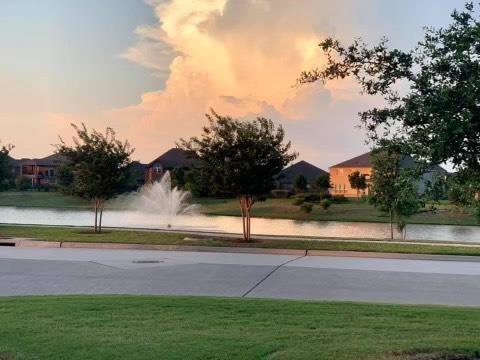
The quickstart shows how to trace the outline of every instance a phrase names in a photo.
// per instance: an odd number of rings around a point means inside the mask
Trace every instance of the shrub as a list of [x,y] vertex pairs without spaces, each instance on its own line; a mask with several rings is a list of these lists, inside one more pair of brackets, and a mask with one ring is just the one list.
[[331,205],[332,204],[330,200],[328,199],[323,199],[322,201],[321,199],[320,205],[324,211],[328,210],[328,209]]
[[289,197],[290,195],[289,191],[288,190],[276,189],[277,190],[272,190],[271,193],[272,198],[284,199]]
[[348,199],[343,195],[333,195],[331,198],[332,202],[337,203],[343,203],[348,202]]
[[306,202],[308,202],[315,203],[320,201],[321,199],[320,195],[318,194],[313,193],[311,194],[306,194],[304,198]]
[[300,207],[300,208],[303,212],[307,213],[307,214],[312,212],[313,208],[314,205],[312,203],[304,202]]
[[16,178],[15,182],[15,186],[17,191],[26,191],[32,189],[32,181],[28,177],[22,176],[20,176]]
[[293,202],[293,205],[299,206],[302,205],[305,201],[305,197],[301,196],[296,196]]
[[328,192],[323,192],[319,194],[320,201],[326,199],[330,199],[328,200],[332,199],[332,195],[327,191]]

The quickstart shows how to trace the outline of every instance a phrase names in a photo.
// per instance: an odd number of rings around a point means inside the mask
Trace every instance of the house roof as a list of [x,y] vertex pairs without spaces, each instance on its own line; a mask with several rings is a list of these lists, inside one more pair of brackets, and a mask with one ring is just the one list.
[[312,182],[316,180],[321,175],[327,175],[329,173],[303,160],[283,169],[277,177],[278,180],[284,183],[293,183],[294,179],[299,175],[305,176],[308,182]]
[[43,158],[25,159],[17,160],[17,162],[19,162],[23,165],[47,166],[57,166],[61,164],[64,160],[64,157],[61,155],[55,153],[53,154]]
[[172,148],[148,164],[148,168],[156,164],[161,164],[165,168],[188,167],[195,165],[198,161],[196,159],[192,159],[186,151],[178,148]]
[[332,166],[329,168],[343,168],[354,167],[358,167],[362,168],[363,167],[367,168],[373,166],[370,160],[371,152],[371,151],[368,152],[350,159]]
[[[370,168],[374,166],[371,161],[371,157],[372,151],[363,154],[340,163],[330,167],[331,168]],[[407,155],[401,159],[400,164],[400,168],[409,168],[415,165],[415,160],[411,156]],[[445,172],[447,171],[438,165],[434,165],[429,167],[427,171],[430,172]]]

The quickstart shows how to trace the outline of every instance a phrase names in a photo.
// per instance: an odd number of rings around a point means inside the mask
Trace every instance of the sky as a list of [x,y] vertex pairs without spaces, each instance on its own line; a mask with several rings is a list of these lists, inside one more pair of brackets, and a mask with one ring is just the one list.
[[0,0],[0,142],[15,144],[14,157],[43,157],[53,152],[59,136],[68,142],[73,134],[70,124],[84,122],[88,127],[103,131],[108,126],[113,127],[119,139],[128,139],[135,149],[133,159],[148,162],[175,145],[178,139],[198,135],[206,122],[204,114],[212,108],[220,114],[248,120],[260,116],[268,117],[285,128],[287,137],[301,158],[325,169],[332,165],[369,150],[364,133],[359,127],[358,112],[374,105],[379,100],[360,95],[358,87],[352,79],[298,87],[293,86],[301,71],[321,67],[326,61],[317,44],[324,38],[332,36],[347,44],[359,36],[369,43],[376,43],[385,35],[394,47],[408,49],[421,39],[424,26],[440,27],[449,24],[451,10],[463,8],[464,0],[454,0],[169,0]]

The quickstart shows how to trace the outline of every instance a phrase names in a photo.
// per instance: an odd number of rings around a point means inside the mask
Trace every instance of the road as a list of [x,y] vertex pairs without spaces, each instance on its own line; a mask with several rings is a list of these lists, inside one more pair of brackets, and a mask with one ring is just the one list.
[[85,249],[42,249],[1,247],[0,252],[0,296],[26,295],[81,294],[146,294],[199,295],[262,298],[338,300],[409,304],[439,304],[480,306],[480,262],[365,258],[322,256],[304,256],[161,251]]

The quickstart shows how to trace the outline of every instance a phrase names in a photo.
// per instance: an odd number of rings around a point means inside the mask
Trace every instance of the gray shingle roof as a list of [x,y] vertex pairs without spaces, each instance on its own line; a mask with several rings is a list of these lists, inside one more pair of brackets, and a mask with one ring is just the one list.
[[305,176],[308,182],[312,182],[316,180],[321,175],[328,175],[328,172],[325,171],[305,161],[300,161],[292,165],[283,169],[277,177],[278,180],[283,183],[292,183],[297,176],[301,174]]
[[356,167],[371,167],[373,166],[370,160],[371,152],[371,151],[368,152],[363,154],[345,161],[335,165],[334,165],[329,168],[337,168]]

